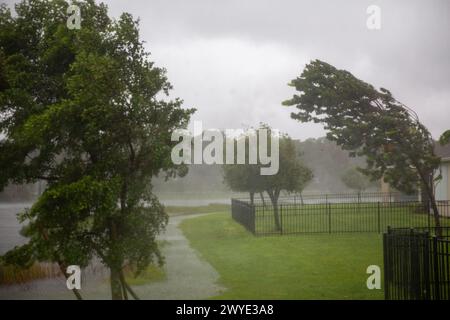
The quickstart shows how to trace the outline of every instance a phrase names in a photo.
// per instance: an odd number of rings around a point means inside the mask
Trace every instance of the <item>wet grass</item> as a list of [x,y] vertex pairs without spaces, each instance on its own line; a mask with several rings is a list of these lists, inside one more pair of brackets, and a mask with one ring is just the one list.
[[[397,227],[425,227],[429,226],[433,227],[435,224],[434,218],[430,214],[426,214],[421,206],[416,203],[406,203],[386,205],[374,203],[341,203],[328,205],[323,204],[289,205],[282,205],[279,209],[279,215],[283,233],[296,233],[361,232],[382,232],[386,230],[388,226]],[[260,234],[281,233],[276,227],[273,210],[270,205],[266,208],[259,206],[255,212],[256,218],[255,225],[256,233]],[[446,217],[441,217],[441,224],[444,226],[450,226],[450,219]]]
[[130,285],[136,286],[143,285],[153,282],[166,280],[166,275],[165,270],[161,267],[151,264],[143,271],[142,271],[136,278],[131,270],[126,270],[125,273],[126,282]]
[[221,284],[229,290],[214,298],[221,299],[383,299],[383,290],[367,290],[366,283],[367,277],[366,270],[369,265],[377,265],[383,268],[382,247],[381,235],[375,233],[357,234],[328,234],[262,237],[254,237],[240,225],[232,220],[229,212],[188,219],[182,222],[181,228],[193,247],[219,272]]
[[190,214],[209,213],[228,210],[230,209],[230,205],[229,204],[225,204],[211,203],[211,204],[199,206],[166,206],[165,208],[167,213],[171,216]]

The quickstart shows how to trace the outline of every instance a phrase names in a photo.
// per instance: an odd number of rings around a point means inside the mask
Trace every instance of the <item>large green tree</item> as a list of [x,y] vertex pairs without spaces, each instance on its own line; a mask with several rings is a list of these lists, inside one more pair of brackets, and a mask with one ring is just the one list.
[[123,267],[130,266],[138,273],[152,262],[163,262],[155,237],[165,227],[167,216],[163,207],[152,193],[151,178],[164,170],[169,177],[185,173],[185,167],[176,167],[171,163],[172,130],[186,126],[194,109],[182,109],[182,100],[165,98],[171,88],[164,70],[153,65],[139,37],[138,22],[125,12],[116,20],[108,18],[107,7],[92,0],[71,2],[81,7],[81,29],[68,30],[66,23],[68,2],[62,0],[42,1],[28,0],[16,4],[14,16],[3,4],[0,9],[0,132],[4,137],[0,143],[0,189],[10,183],[29,183],[45,179],[47,188],[31,209],[21,214],[21,220],[27,223],[24,233],[29,237],[29,242],[7,253],[3,258],[5,262],[27,266],[37,260],[58,262],[63,270],[70,264],[85,266],[96,256],[111,270],[111,290],[113,299],[127,299],[129,293],[136,296],[125,281]]
[[367,167],[362,171],[374,180],[383,179],[397,189],[409,193],[414,192],[419,183],[428,197],[433,210],[436,227],[440,227],[439,214],[434,195],[433,186],[433,172],[438,168],[440,159],[434,153],[434,142],[427,128],[421,124],[416,114],[410,109],[394,98],[390,92],[383,88],[377,90],[373,86],[358,79],[346,70],[340,70],[329,64],[316,59],[307,65],[300,76],[289,83],[299,92],[290,99],[282,103],[287,106],[295,106],[298,111],[291,114],[292,118],[302,122],[309,122],[322,123],[327,131],[327,138],[334,141],[344,149],[351,151],[351,155],[367,156]]

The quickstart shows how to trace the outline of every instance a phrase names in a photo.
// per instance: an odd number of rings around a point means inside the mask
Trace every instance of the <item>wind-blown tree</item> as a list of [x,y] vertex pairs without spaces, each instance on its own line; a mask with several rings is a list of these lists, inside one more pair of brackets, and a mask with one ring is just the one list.
[[298,110],[290,116],[301,122],[309,122],[322,123],[327,131],[327,138],[334,141],[345,150],[350,150],[352,156],[366,156],[368,166],[361,171],[368,175],[371,179],[376,180],[383,178],[387,182],[399,190],[408,193],[414,192],[419,183],[427,195],[433,210],[435,223],[439,233],[440,229],[439,213],[434,196],[433,185],[433,172],[438,168],[440,159],[434,153],[434,143],[430,133],[425,126],[420,123],[416,114],[410,109],[394,98],[390,92],[384,88],[376,89],[371,85],[359,80],[347,71],[337,69],[331,65],[316,59],[308,64],[299,77],[291,81],[289,85],[295,88],[299,92],[282,104],[286,106],[295,106]]
[[163,171],[169,177],[185,173],[185,167],[173,165],[170,157],[172,145],[171,134],[174,129],[185,128],[194,109],[183,109],[181,100],[164,98],[171,88],[164,69],[155,67],[139,38],[138,22],[124,12],[117,21],[109,19],[105,5],[97,5],[93,0],[72,2],[81,8],[82,20],[81,29],[69,30],[66,25],[68,3],[62,0],[46,1],[28,0],[16,5],[16,15],[12,15],[5,5],[0,7],[0,127],[0,133],[5,136],[0,142],[0,189],[11,183],[31,183],[40,180],[46,180],[46,189],[31,209],[21,214],[20,219],[27,224],[23,232],[29,239],[27,244],[15,248],[2,257],[4,262],[26,267],[37,261],[52,261],[58,263],[65,273],[65,266],[72,264],[85,266],[96,256],[110,269],[112,299],[127,299],[129,294],[137,297],[125,281],[123,267],[130,266],[138,273],[154,262],[163,263],[155,237],[165,227],[167,216],[163,207],[152,193],[151,178]]
[[[274,222],[277,230],[281,230],[278,201],[281,191],[301,193],[313,177],[312,171],[302,163],[300,156],[292,139],[286,135],[282,135],[279,139],[279,169],[277,173],[273,175],[260,175],[261,164],[237,164],[224,166],[224,179],[226,184],[234,191],[243,191],[250,192],[250,194],[263,191],[267,192],[272,204],[274,215]],[[261,127],[270,130],[266,125]]]
[[439,141],[441,145],[445,145],[449,143],[450,143],[450,130],[446,130],[440,137]]

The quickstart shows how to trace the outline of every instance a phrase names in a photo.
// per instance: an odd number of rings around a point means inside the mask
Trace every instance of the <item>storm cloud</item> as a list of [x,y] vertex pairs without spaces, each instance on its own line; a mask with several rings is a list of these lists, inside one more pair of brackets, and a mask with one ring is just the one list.
[[[450,2],[445,0],[423,1],[371,1],[357,0],[309,1],[289,0],[279,1],[257,0],[238,1],[184,0],[125,0],[105,1],[114,17],[125,11],[140,18],[141,36],[157,65],[167,68],[169,78],[174,87],[172,95],[184,99],[186,107],[194,107],[198,109],[192,120],[202,120],[205,128],[238,128],[257,125],[262,121],[297,138],[317,137],[325,134],[319,125],[298,123],[290,118],[290,113],[295,110],[281,106],[281,102],[291,96],[295,91],[286,84],[300,74],[305,64],[312,59],[320,59],[351,72],[359,78],[376,86],[388,88],[395,97],[416,111],[422,121],[436,137],[450,127]],[[367,15],[366,10],[369,5],[378,5],[381,9],[381,30],[369,30],[366,26]]]

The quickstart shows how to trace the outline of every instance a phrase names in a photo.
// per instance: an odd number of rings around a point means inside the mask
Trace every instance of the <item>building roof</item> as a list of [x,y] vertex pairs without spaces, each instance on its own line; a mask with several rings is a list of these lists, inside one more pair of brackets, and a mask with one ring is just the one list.
[[443,159],[441,160],[450,161],[450,143],[443,146],[438,143],[436,143],[435,146],[435,154],[440,157]]

